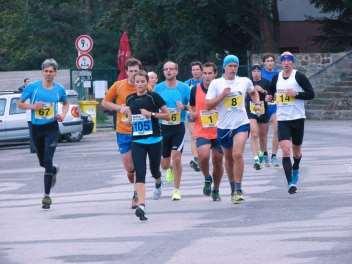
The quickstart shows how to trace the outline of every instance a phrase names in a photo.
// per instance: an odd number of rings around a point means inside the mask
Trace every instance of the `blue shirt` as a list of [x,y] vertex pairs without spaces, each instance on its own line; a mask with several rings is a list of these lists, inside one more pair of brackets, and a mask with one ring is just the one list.
[[278,75],[279,71],[276,69],[271,70],[273,71],[267,71],[264,67],[261,71],[261,74],[262,78],[267,80],[271,82],[273,77],[277,75]]
[[[166,106],[169,108],[176,108],[176,102],[178,101],[182,103],[184,105],[188,105],[190,96],[190,89],[188,85],[182,82],[178,81],[177,82],[176,87],[171,87],[167,86],[166,82],[164,81],[158,84],[157,84],[154,91],[160,95],[164,100],[166,102]],[[181,113],[181,122],[185,122],[186,111],[182,110]]]
[[50,123],[55,121],[55,117],[58,113],[58,102],[63,102],[63,103],[67,101],[65,90],[63,86],[59,84],[54,82],[53,85],[50,89],[43,87],[41,80],[30,83],[27,85],[22,94],[20,100],[23,102],[29,99],[31,104],[40,102],[44,104],[43,108],[39,110],[31,110],[31,118],[32,124],[37,125],[42,125]]

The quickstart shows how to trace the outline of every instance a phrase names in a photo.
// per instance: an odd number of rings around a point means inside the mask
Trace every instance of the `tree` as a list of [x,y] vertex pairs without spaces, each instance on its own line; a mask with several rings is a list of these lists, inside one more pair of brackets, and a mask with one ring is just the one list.
[[352,0],[310,0],[316,7],[321,9],[324,13],[328,13],[329,16],[319,20],[314,20],[321,24],[322,28],[323,34],[315,39],[315,40],[319,42],[323,48],[338,51],[349,49],[351,49],[352,45]]

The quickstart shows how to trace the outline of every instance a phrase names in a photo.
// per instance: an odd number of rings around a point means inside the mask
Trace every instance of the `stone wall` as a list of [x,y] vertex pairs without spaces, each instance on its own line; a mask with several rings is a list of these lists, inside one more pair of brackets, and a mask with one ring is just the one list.
[[[295,64],[297,69],[303,72],[309,77],[313,75],[322,70],[328,66],[335,63],[348,54],[348,52],[342,52],[338,53],[300,53],[294,54],[296,59]],[[252,64],[257,63],[262,64],[262,58],[263,54],[252,54],[250,60]],[[277,62],[277,67],[280,68],[280,64],[279,59],[280,54],[275,54]]]

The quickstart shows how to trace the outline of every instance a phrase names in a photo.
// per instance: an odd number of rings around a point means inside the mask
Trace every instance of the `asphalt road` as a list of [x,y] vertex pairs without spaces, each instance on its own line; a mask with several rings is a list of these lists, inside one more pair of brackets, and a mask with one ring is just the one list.
[[352,264],[352,122],[318,121],[307,121],[301,166],[302,179],[298,194],[288,195],[282,168],[266,168],[256,172],[252,167],[251,155],[247,145],[244,187],[246,201],[239,205],[230,204],[228,177],[223,178],[221,189],[222,202],[213,202],[202,194],[202,177],[189,168],[190,149],[186,142],[183,160],[182,200],[177,202],[170,201],[171,185],[164,185],[162,199],[158,201],[151,200],[153,181],[148,175],[147,212],[149,219],[146,223],[141,223],[129,208],[132,188],[128,183],[116,147],[114,133],[107,130],[85,137],[81,142],[60,144],[55,155],[55,161],[61,168],[57,184],[52,194],[53,204],[49,211],[41,210],[41,202],[43,187],[43,170],[38,167],[36,157],[30,153],[26,146],[0,147],[0,264],[26,263],[153,263],[196,263],[277,264],[329,263]]

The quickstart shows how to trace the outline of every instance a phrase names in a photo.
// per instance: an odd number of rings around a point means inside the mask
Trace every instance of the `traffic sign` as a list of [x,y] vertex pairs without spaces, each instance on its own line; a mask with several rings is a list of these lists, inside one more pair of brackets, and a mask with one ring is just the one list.
[[78,69],[82,69],[84,70],[88,69],[92,69],[94,64],[94,62],[93,57],[89,54],[82,54],[78,56],[76,60],[76,65]]
[[88,53],[92,50],[94,43],[93,44],[93,39],[88,35],[81,35],[76,38],[75,43],[76,49],[81,53]]

